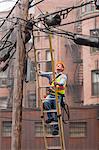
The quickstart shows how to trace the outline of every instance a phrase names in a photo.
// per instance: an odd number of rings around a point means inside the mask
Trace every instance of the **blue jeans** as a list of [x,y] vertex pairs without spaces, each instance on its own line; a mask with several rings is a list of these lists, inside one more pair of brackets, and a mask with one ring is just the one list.
[[[56,104],[55,95],[53,95],[49,94],[46,98],[46,100],[44,102],[44,109],[47,110],[56,109]],[[47,113],[48,119],[52,119],[53,117],[54,121],[58,121],[57,114],[57,112],[52,112],[54,113],[51,112],[49,112]],[[59,104],[61,101],[61,96],[58,96]],[[54,125],[54,129],[58,128],[58,126],[56,125]]]

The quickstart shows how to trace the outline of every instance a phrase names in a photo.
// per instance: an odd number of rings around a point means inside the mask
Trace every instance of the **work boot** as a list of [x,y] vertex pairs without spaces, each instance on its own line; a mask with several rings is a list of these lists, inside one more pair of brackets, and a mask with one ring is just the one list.
[[53,135],[58,135],[59,134],[59,130],[53,129],[52,134]]
[[45,122],[48,124],[52,122],[53,120],[54,122],[54,118],[50,118],[52,119],[47,119]]

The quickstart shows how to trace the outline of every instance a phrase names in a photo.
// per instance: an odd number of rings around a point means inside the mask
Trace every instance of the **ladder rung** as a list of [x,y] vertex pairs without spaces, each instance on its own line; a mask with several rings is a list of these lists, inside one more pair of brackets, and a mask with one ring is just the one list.
[[55,100],[55,98],[45,98],[44,100],[44,98],[40,101],[42,101],[42,103],[46,100]]
[[36,48],[38,49],[34,49],[37,50],[46,50],[50,48]]
[[54,73],[52,72],[47,72],[41,71],[39,75],[43,76],[44,75],[52,75]]
[[60,137],[59,133],[58,135],[54,135],[49,134],[45,135],[46,137],[47,138],[59,138]]
[[57,112],[57,110],[55,109],[51,110],[44,110],[43,112],[47,113],[48,112]]
[[61,150],[61,146],[50,146],[46,148],[49,150]]
[[38,88],[50,88],[52,86],[41,86]]
[[42,61],[37,61],[37,63],[41,63],[52,62],[49,60],[40,60]]
[[39,36],[35,36],[35,38],[38,37],[48,37],[48,35],[39,35],[41,36],[37,35]]
[[49,123],[49,125],[55,125],[59,123],[57,122],[53,122]]
[[55,100],[57,98],[44,98],[40,101],[44,102],[46,100]]

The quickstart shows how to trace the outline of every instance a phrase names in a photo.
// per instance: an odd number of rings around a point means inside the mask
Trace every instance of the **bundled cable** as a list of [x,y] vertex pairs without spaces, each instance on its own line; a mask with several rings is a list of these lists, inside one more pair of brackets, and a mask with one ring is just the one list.
[[7,53],[1,58],[0,57],[0,62],[5,62],[5,64],[0,70],[0,71],[4,71],[3,72],[8,68],[9,64],[10,61],[16,51],[16,50],[11,54],[10,54],[13,49],[16,45],[16,42],[15,42],[12,47],[10,47]]
[[12,54],[12,56],[11,54],[8,60],[5,64],[0,70],[0,71],[4,71],[2,72],[7,71],[5,70],[9,67],[9,63],[11,59],[15,53],[16,52],[15,50]]

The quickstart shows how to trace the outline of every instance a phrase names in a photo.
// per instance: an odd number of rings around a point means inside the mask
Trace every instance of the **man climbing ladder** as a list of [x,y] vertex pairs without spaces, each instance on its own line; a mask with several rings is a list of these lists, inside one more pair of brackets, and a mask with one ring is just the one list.
[[[50,32],[49,35],[49,47],[51,58],[51,64],[52,68],[51,72],[45,72],[45,69],[43,72],[43,64],[49,61],[45,60],[43,60],[39,61],[37,56],[37,50],[40,50],[40,47],[39,49],[35,49],[35,46],[34,49],[35,58],[37,73],[37,78],[38,84],[37,82],[38,88],[38,95],[40,100],[41,116],[43,131],[44,140],[45,148],[47,150],[66,150],[65,145],[65,139],[64,135],[62,118],[61,107],[60,105],[62,101],[63,97],[65,93],[65,88],[67,80],[67,76],[64,74],[63,73],[64,69],[64,65],[62,62],[58,62],[56,66],[56,74],[55,72],[54,65],[55,67],[54,56],[54,52],[52,46],[52,37]],[[49,78],[50,84],[50,88],[48,84],[49,83],[44,82],[44,84],[42,85],[43,82],[39,82],[41,77],[40,76]],[[48,94],[46,98],[42,96],[48,87],[50,89]],[[42,50],[39,52],[43,53],[46,48],[41,48]],[[52,134],[52,135],[49,134],[47,129],[52,129],[50,130]],[[50,75],[53,76],[53,80],[51,80]],[[43,63],[41,66],[41,68],[39,68],[39,64],[40,64]],[[46,112],[47,114],[47,121],[46,118]],[[56,140],[58,142],[53,142]],[[50,140],[47,139],[51,138],[50,139]],[[41,69],[42,69],[42,71],[40,70]],[[43,90],[44,88],[44,92]]]
[[[64,68],[64,64],[62,62],[58,62],[56,66],[56,73],[55,78],[51,81],[50,82],[49,94],[47,96],[43,104],[44,109],[47,110],[56,109],[55,90],[57,90],[58,98],[59,103],[61,104],[63,102],[63,98],[65,93],[65,89],[67,78],[67,77],[64,73],[63,75]],[[57,113],[58,112],[48,112],[47,115],[48,119],[46,121],[47,125],[48,124],[52,122],[58,122]],[[54,124],[56,125],[53,125],[52,130],[52,135],[58,135],[58,131],[59,129],[58,124]]]

